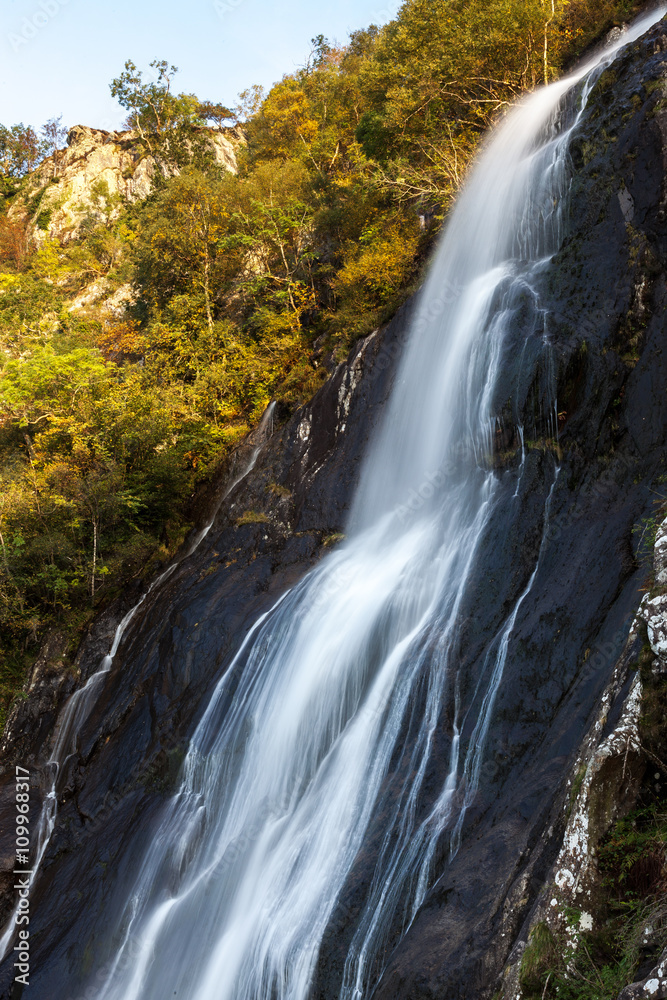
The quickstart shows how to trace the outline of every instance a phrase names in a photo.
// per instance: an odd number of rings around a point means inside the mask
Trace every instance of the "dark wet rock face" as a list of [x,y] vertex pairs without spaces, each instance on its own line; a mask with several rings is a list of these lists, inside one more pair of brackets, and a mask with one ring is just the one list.
[[[498,443],[497,474],[507,500],[485,543],[466,605],[462,656],[469,669],[468,703],[473,705],[482,652],[527,583],[545,530],[548,541],[535,583],[516,620],[477,800],[469,812],[460,850],[451,861],[444,838],[433,887],[407,934],[396,924],[375,996],[380,1000],[449,1000],[490,996],[562,847],[568,778],[624,648],[648,572],[639,544],[642,520],[652,512],[653,487],[665,470],[667,414],[667,219],[667,35],[660,25],[619,59],[599,81],[572,149],[573,177],[568,238],[542,280],[541,297],[549,312],[547,353],[540,335],[520,363],[510,344],[496,406],[505,423]],[[384,405],[408,320],[407,308],[384,330],[360,344],[309,405],[276,430],[261,451],[256,467],[226,498],[205,541],[150,598],[127,632],[95,708],[79,734],[77,752],[68,762],[57,825],[32,902],[31,998],[77,997],[89,972],[109,959],[105,930],[124,902],[155,814],[174,786],[186,744],[216,681],[258,616],[315,563],[344,528],[364,452]],[[337,998],[346,948],[372,872],[382,817],[377,817],[327,933],[313,989],[316,1000]],[[74,677],[58,678],[39,685],[11,720],[14,747],[6,761],[13,764],[17,752],[31,763],[47,759],[56,710],[73,688]],[[82,677],[88,676],[107,646],[125,606],[103,616],[78,655]],[[447,767],[447,735],[443,733],[424,786],[424,812],[440,790]],[[551,382],[557,386],[560,452],[549,439],[548,420],[539,404]],[[515,501],[518,422],[530,440],[520,494]],[[544,523],[545,497],[556,464],[560,465],[548,527]],[[617,717],[628,687],[618,681],[607,718]],[[10,997],[11,967],[6,963],[0,974],[0,997]]]

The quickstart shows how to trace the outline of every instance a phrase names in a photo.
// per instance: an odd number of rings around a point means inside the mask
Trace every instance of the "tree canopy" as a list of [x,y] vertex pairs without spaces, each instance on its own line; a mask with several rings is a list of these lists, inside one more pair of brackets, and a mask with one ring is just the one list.
[[128,128],[136,131],[148,152],[163,163],[181,164],[192,158],[192,146],[197,137],[196,129],[207,124],[202,111],[215,114],[223,109],[210,103],[203,105],[194,94],[173,94],[171,85],[178,69],[164,60],[153,60],[150,64],[150,80],[144,80],[143,74],[131,60],[127,60],[123,71],[110,85],[111,94],[128,113],[126,124]]

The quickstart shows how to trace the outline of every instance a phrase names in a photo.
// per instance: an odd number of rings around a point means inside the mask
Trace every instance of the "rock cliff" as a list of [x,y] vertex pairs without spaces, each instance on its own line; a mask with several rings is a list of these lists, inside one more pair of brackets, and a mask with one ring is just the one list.
[[[131,131],[111,132],[78,125],[69,130],[66,148],[47,158],[30,177],[29,186],[12,205],[9,211],[10,218],[27,213],[31,223],[31,235],[39,241],[52,236],[64,242],[78,235],[82,224],[89,216],[103,220],[105,211],[113,210],[114,200],[118,198],[131,202],[146,198],[152,189],[156,167],[155,159],[142,149],[137,133]],[[236,172],[236,151],[242,136],[235,130],[201,129],[202,133],[211,147],[216,162],[227,171]]]
[[[460,655],[470,671],[464,704],[473,706],[481,653],[527,582],[545,527],[544,464],[558,462],[560,472],[552,500],[547,550],[511,638],[506,681],[497,701],[487,765],[456,856],[440,851],[433,885],[408,932],[396,925],[384,970],[378,970],[377,1000],[437,1000],[516,995],[521,957],[536,923],[557,920],[572,901],[592,923],[596,846],[614,821],[632,806],[648,761],[637,726],[643,704],[638,662],[641,623],[646,626],[657,669],[662,670],[667,613],[661,593],[641,594],[653,570],[638,542],[667,461],[667,31],[662,23],[631,48],[599,79],[574,145],[569,235],[543,278],[543,298],[548,304],[546,348],[542,329],[521,363],[509,344],[497,410],[502,423],[497,444],[497,476],[507,498],[504,520],[482,544],[477,580],[462,610],[467,625]],[[105,928],[131,883],[132,858],[141,857],[152,818],[173,786],[185,746],[215,681],[259,615],[312,566],[342,533],[362,458],[385,402],[409,321],[409,304],[388,327],[361,342],[309,405],[292,414],[276,412],[277,428],[262,445],[255,466],[224,498],[205,539],[149,597],[128,630],[67,767],[56,826],[32,903],[31,998],[78,997],[92,970],[111,959]],[[55,722],[66,697],[95,670],[123,613],[141,596],[135,592],[105,611],[83,642],[72,676],[59,665],[57,640],[42,654],[25,700],[12,713],[3,747],[1,860],[7,873],[13,847],[7,832],[14,763],[33,769],[35,816]],[[347,944],[378,851],[378,822],[356,864],[322,947],[313,998],[332,1000],[338,996]],[[553,440],[539,403],[550,380],[557,386],[559,441]],[[661,995],[665,960],[658,958],[655,971],[627,996]],[[520,459],[517,425],[523,425],[528,443],[518,503],[512,503]],[[431,796],[441,788],[448,761],[435,761],[424,785]],[[0,997],[14,996],[10,960],[0,969]],[[656,580],[664,580],[663,531],[658,536]],[[234,483],[239,469],[230,468],[218,498]],[[528,304],[516,323],[535,323]]]

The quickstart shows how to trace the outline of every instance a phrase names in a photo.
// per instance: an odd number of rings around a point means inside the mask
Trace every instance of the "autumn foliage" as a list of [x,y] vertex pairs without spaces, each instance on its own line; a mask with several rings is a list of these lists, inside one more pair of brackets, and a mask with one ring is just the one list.
[[[565,63],[611,26],[632,14],[633,3],[614,0],[405,0],[395,21],[353,33],[345,47],[334,47],[319,35],[303,69],[283,78],[266,95],[257,86],[242,94],[236,108],[172,91],[175,68],[158,61],[148,83],[130,60],[111,86],[138,135],[138,155],[151,155],[159,166],[152,195],[143,204],[124,204],[100,182],[91,193],[91,211],[77,239],[61,243],[38,225],[39,206],[21,205],[21,178],[45,155],[34,132],[21,125],[0,130],[0,453],[0,705],[7,706],[48,629],[65,629],[74,643],[87,618],[134,577],[174,550],[192,523],[198,486],[257,420],[272,397],[294,407],[309,397],[328,374],[323,359],[340,360],[354,340],[387,319],[417,283],[430,248],[487,127],[525,92],[559,74]],[[201,150],[206,125],[242,128],[238,174],[223,173]],[[74,296],[101,283],[109,295],[130,288],[124,305],[73,308]]]

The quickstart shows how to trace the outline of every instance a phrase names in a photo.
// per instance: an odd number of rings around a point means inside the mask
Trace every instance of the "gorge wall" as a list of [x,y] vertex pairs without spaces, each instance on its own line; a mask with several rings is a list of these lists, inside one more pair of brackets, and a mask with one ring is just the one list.
[[[521,357],[508,344],[496,406],[499,420],[494,463],[506,499],[504,519],[484,541],[476,579],[462,611],[466,625],[460,657],[469,669],[468,703],[474,707],[481,655],[529,578],[545,530],[548,545],[529,599],[522,605],[510,643],[507,674],[496,705],[487,761],[457,856],[440,851],[434,884],[406,935],[397,925],[374,996],[381,1000],[490,997],[498,987],[517,995],[517,968],[532,926],[550,912],[554,883],[566,893],[554,911],[573,901],[566,872],[577,866],[595,878],[594,844],[633,801],[647,763],[635,723],[641,705],[635,620],[644,588],[652,584],[652,551],[640,545],[667,459],[667,357],[665,353],[667,281],[667,30],[661,23],[619,57],[598,82],[571,152],[574,171],[566,242],[542,277],[548,349],[540,333]],[[385,328],[361,342],[309,405],[292,414],[276,411],[276,428],[262,444],[255,466],[223,501],[207,536],[152,595],[128,629],[94,709],[80,730],[76,753],[69,759],[56,826],[31,903],[31,997],[79,997],[92,971],[111,960],[113,944],[104,937],[110,914],[118,913],[131,880],[132,859],[142,856],[155,814],[173,788],[186,744],[217,678],[257,619],[330,548],[344,530],[362,459],[386,401],[412,309],[410,304]],[[24,700],[11,712],[2,747],[0,818],[5,918],[12,906],[13,765],[32,768],[34,817],[58,712],[69,695],[95,671],[119,620],[141,594],[130,594],[100,615],[78,653],[75,676],[59,665],[57,636],[43,650]],[[318,1000],[337,998],[346,948],[373,866],[382,818],[377,816],[327,933],[313,990]],[[561,467],[545,526],[544,467],[550,463]],[[0,969],[0,997],[20,997],[9,958]],[[557,386],[558,442],[542,404],[551,383]],[[447,762],[435,760],[424,786],[432,801],[441,785]],[[516,315],[517,333],[536,322],[529,300]],[[523,426],[526,450],[517,503],[513,503],[522,453],[517,427]],[[245,458],[242,451],[226,475],[232,484]],[[583,767],[586,773],[572,805],[573,782]],[[575,834],[582,826],[595,831],[587,841]],[[421,502],[417,491],[406,499],[406,508]],[[654,644],[660,641],[660,621],[653,623]]]

